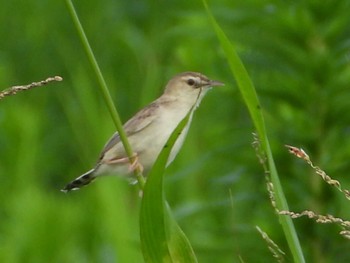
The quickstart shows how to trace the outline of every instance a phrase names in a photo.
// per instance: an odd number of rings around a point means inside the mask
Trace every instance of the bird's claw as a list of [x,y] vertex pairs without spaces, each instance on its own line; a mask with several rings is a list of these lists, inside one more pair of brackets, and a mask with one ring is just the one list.
[[139,162],[137,153],[135,153],[131,158],[132,161],[130,165],[129,166],[129,171],[131,172],[140,171],[138,172],[143,173],[144,168],[143,167],[141,163]]

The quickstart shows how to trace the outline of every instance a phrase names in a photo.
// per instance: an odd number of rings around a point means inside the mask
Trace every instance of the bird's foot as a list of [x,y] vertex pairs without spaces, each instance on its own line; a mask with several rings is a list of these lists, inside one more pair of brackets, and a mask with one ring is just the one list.
[[132,158],[132,162],[129,166],[129,171],[132,172],[138,171],[142,174],[144,169],[141,163],[139,162],[137,153],[136,153],[134,154],[133,154]]
[[[129,172],[139,171],[142,173],[144,169],[143,168],[142,164],[138,161],[138,154],[136,153],[135,152],[131,158],[127,157],[120,158],[116,159],[112,159],[105,161],[104,162],[104,163],[109,164],[125,164],[129,163],[129,169],[128,167]],[[132,163],[131,161],[132,159]]]

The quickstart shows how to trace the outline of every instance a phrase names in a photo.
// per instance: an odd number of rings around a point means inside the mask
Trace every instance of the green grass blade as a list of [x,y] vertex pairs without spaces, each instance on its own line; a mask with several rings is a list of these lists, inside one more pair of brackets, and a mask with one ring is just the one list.
[[[268,159],[271,180],[274,186],[277,209],[282,210],[289,210],[287,202],[280,182],[273,158],[268,139],[258,97],[253,84],[247,72],[234,47],[227,37],[223,30],[220,27],[211,13],[205,0],[202,1],[206,9],[212,25],[215,31],[221,45],[225,53],[232,72],[235,78],[246,105],[247,106],[256,129],[259,135],[262,147]],[[305,262],[302,250],[292,221],[290,217],[283,216],[279,216],[280,221],[295,262]]]
[[[132,162],[135,157],[133,157],[133,152],[130,144],[128,140],[125,132],[118,112],[115,106],[112,98],[106,83],[90,45],[75,9],[73,4],[71,0],[65,0],[66,4],[74,23],[87,56],[92,67],[95,73],[99,83],[100,90],[102,94],[107,107],[109,111],[113,121],[115,125],[126,153]],[[140,171],[136,169],[135,174],[139,183],[140,188],[142,189],[144,185],[144,179]]]
[[189,112],[172,133],[149,174],[144,190],[141,207],[140,222],[140,230],[141,244],[145,261],[154,263],[163,262],[197,262],[194,252],[187,238],[178,225],[172,215],[169,207],[166,202],[163,187],[163,177],[166,165],[171,149],[188,121],[191,113]]
[[172,215],[171,209],[166,202],[165,220],[166,228],[166,232],[169,246],[168,246],[173,262],[186,262],[193,263],[197,262],[195,254],[192,247],[191,247],[190,243],[185,234],[179,226]]

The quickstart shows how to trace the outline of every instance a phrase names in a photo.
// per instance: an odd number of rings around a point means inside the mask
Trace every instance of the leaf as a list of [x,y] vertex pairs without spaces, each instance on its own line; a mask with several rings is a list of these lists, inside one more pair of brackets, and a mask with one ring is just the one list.
[[148,176],[145,186],[141,205],[140,222],[140,233],[142,250],[145,261],[154,263],[163,262],[198,262],[190,243],[172,215],[170,208],[166,201],[163,186],[163,177],[165,170],[167,161],[172,148],[188,121],[192,111],[191,109],[184,119],[179,123],[177,127],[172,133],[157,159]]
[[[289,210],[288,206],[277,172],[270,147],[267,135],[263,116],[261,110],[261,108],[255,88],[247,72],[234,47],[211,13],[205,0],[202,1],[206,9],[212,25],[220,42],[221,46],[224,51],[232,72],[235,78],[246,105],[247,106],[261,142],[261,145],[268,159],[269,169],[271,180],[274,186],[274,191],[276,202],[277,210]],[[292,221],[290,217],[279,216],[289,247],[293,255],[295,262],[305,262],[301,247]]]

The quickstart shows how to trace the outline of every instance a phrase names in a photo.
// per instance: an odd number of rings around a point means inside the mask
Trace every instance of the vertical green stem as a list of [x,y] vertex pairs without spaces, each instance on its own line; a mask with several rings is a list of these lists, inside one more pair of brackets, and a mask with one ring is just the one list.
[[[111,96],[103,76],[94,55],[87,38],[76,12],[71,0],[65,0],[67,6],[72,18],[79,35],[81,41],[90,63],[97,77],[99,84],[99,86],[106,104],[120,137],[120,139],[130,160],[131,163],[135,161],[135,157],[132,150],[130,143],[128,141],[127,136],[125,132],[119,115],[114,104]],[[135,172],[137,179],[142,190],[144,186],[145,181],[140,170],[138,168]]]
[[[221,46],[225,53],[232,72],[250,113],[251,117],[260,138],[262,147],[268,159],[271,180],[274,186],[276,203],[277,209],[281,210],[289,210],[288,207],[287,201],[284,194],[275,165],[270,147],[259,100],[254,86],[247,72],[234,47],[229,40],[224,32],[216,21],[209,8],[205,0],[203,0],[203,4],[207,12],[212,25],[220,42]],[[301,263],[305,262],[304,256],[301,247],[300,243],[291,218],[279,215],[279,219],[295,262]]]

